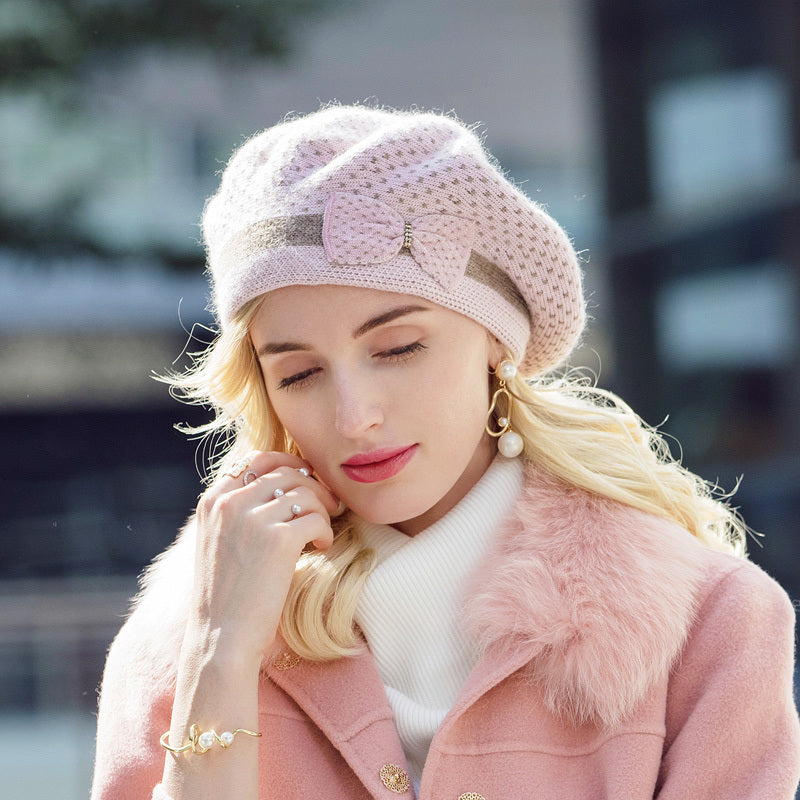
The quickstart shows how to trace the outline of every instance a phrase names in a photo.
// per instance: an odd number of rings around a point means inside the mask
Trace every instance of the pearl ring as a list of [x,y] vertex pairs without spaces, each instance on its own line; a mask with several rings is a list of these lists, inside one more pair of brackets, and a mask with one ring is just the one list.
[[297,504],[292,504],[291,509],[293,515],[292,519],[300,515],[302,511],[302,510],[301,506]]
[[277,499],[281,497],[285,494],[284,490],[280,489],[281,488],[276,488],[273,492],[273,499]]

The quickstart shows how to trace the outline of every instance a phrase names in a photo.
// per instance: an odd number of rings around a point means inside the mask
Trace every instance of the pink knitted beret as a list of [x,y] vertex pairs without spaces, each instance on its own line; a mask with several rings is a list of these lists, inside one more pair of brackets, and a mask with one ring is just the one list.
[[524,375],[540,374],[558,365],[576,344],[585,320],[578,259],[566,234],[550,216],[507,181],[489,159],[476,135],[451,117],[428,113],[408,113],[358,107],[334,106],[275,126],[251,138],[234,154],[223,173],[219,189],[206,206],[202,222],[217,314],[223,328],[250,299],[283,286],[327,284],[366,287],[420,296],[479,321],[508,347]]

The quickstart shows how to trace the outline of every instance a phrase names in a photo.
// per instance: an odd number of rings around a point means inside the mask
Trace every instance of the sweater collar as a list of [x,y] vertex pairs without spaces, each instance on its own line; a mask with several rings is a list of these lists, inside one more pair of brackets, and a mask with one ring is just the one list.
[[498,456],[468,493],[447,514],[414,537],[410,537],[390,525],[369,522],[355,517],[354,524],[363,542],[375,552],[379,569],[399,551],[403,549],[403,559],[416,560],[428,556],[434,556],[443,548],[458,545],[459,549],[469,551],[468,560],[472,561],[471,553],[484,551],[488,532],[493,531],[507,515],[522,487],[523,479],[523,467],[520,459],[508,459]]
[[522,488],[523,472],[521,461],[497,458],[466,496],[439,521],[412,538],[388,526],[356,521],[361,540],[376,553],[377,564],[364,583],[354,618],[365,636],[393,708],[400,736],[415,772],[419,775],[432,735],[453,703],[481,655],[475,637],[463,629],[463,606],[467,580],[485,558],[497,530],[511,510]]

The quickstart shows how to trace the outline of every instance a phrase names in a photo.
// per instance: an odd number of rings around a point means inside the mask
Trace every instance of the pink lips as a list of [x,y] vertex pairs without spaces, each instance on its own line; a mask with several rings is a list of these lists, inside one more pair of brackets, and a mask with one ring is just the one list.
[[355,455],[341,465],[344,472],[350,479],[363,483],[370,483],[385,480],[392,477],[400,472],[415,454],[419,445],[415,444],[407,447],[381,449]]

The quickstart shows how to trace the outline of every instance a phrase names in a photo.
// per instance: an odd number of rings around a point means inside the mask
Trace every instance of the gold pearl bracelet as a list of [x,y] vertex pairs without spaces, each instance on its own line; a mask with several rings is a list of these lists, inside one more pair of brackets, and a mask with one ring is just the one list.
[[205,754],[216,742],[224,749],[228,749],[232,744],[236,735],[240,733],[255,737],[261,737],[262,733],[239,728],[233,731],[226,731],[220,734],[213,730],[202,732],[196,723],[190,726],[189,742],[179,747],[174,747],[168,744],[169,731],[165,732],[160,738],[159,742],[163,748],[172,753],[177,754],[189,751],[198,754]]

